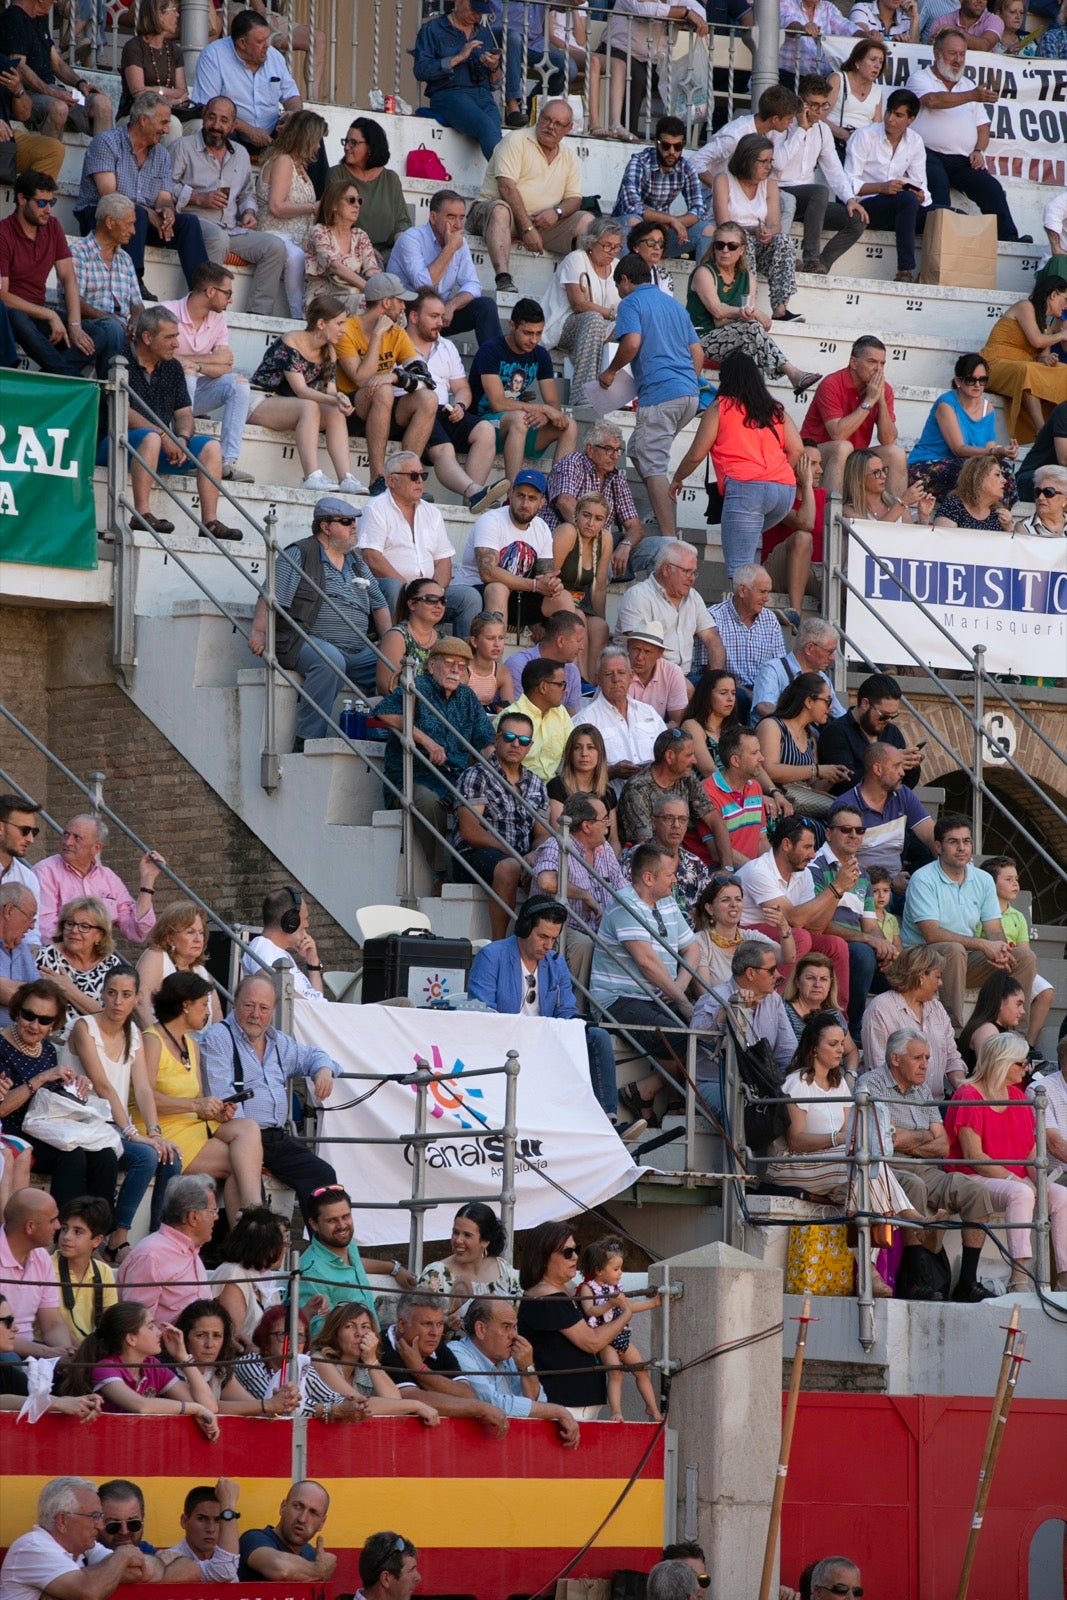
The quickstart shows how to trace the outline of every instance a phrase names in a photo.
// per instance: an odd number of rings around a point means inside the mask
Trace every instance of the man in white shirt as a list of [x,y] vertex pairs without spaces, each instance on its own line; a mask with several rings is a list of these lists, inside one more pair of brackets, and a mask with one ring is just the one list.
[[194,1561],[203,1580],[215,1583],[237,1582],[239,1559],[239,1485],[233,1480],[220,1477],[215,1486],[199,1485],[186,1493],[181,1521],[184,1536],[175,1546],[157,1553],[166,1566],[182,1558]]
[[35,904],[34,921],[26,935],[26,942],[35,949],[42,944],[36,907],[39,891],[39,885],[36,875],[23,859],[40,832],[35,804],[11,793],[0,795],[0,887],[13,883],[20,883],[33,895]]
[[[281,961],[292,968],[293,987],[296,997],[313,1001],[326,1001],[322,974],[323,970],[314,940],[309,932],[307,904],[300,893],[289,884],[265,896],[262,909],[263,932],[253,940],[242,960],[242,971],[249,976],[261,975],[264,968],[253,958],[258,956],[268,969]],[[302,960],[306,973],[297,964],[294,954]]]
[[[461,494],[468,509],[478,515],[505,498],[510,485],[506,478],[489,480],[496,451],[495,424],[474,412],[471,389],[461,357],[454,343],[442,335],[447,309],[442,295],[436,288],[421,288],[408,310],[406,332],[433,377],[439,406],[438,425],[450,443],[431,445],[426,453],[442,486]],[[466,471],[458,464],[458,452],[467,454]]]
[[996,216],[998,241],[1031,242],[1030,236],[1019,236],[1002,184],[985,168],[985,153],[992,131],[987,106],[997,103],[998,91],[978,85],[963,85],[968,39],[958,28],[946,27],[935,39],[932,65],[912,73],[906,85],[919,99],[921,108],[915,129],[926,148],[928,182],[935,209],[951,206],[950,188],[956,188],[974,202],[983,214]]
[[460,582],[452,583],[453,549],[440,510],[423,499],[425,473],[417,453],[399,450],[385,461],[385,492],[368,500],[359,523],[359,553],[381,588],[393,613],[401,587],[417,578],[434,578],[447,595],[444,617],[458,637],[468,638],[472,620],[482,607],[477,590]]
[[[814,831],[808,819],[795,815],[779,820],[771,831],[772,849],[745,863],[735,874],[743,893],[741,928],[755,928],[774,940],[782,936],[779,922],[771,919],[785,917],[792,929],[797,960],[813,949],[827,956],[835,969],[840,1006],[847,1010],[849,994],[848,947],[842,938],[825,932],[841,900],[858,881],[860,869],[855,859],[840,864],[834,877],[817,894],[808,867],[815,853]],[[792,969],[781,967],[785,976]]]
[[151,1575],[152,1560],[131,1544],[112,1552],[95,1537],[104,1518],[94,1484],[81,1477],[60,1477],[45,1483],[38,1500],[36,1526],[13,1541],[0,1567],[0,1592],[6,1600],[42,1600],[46,1595],[54,1600],[106,1600],[121,1583],[144,1583]]
[[690,154],[688,160],[705,186],[711,189],[718,174],[726,172],[729,160],[741,138],[755,132],[774,139],[787,133],[802,108],[801,98],[791,88],[775,83],[763,91],[758,102],[756,114],[746,114],[729,121],[715,132],[700,149]]
[[506,613],[511,597],[523,593],[535,594],[548,602],[545,611],[574,610],[573,598],[564,589],[555,564],[551,532],[540,514],[548,491],[546,475],[534,469],[523,469],[514,478],[508,505],[482,514],[473,525],[457,576],[459,583],[482,586],[484,609]]
[[629,694],[632,672],[627,650],[622,645],[610,644],[601,651],[596,670],[597,695],[583,706],[574,726],[591,725],[599,730],[604,740],[609,776],[619,794],[623,783],[652,761],[655,740],[667,725],[656,709]]
[[896,232],[897,281],[915,281],[915,241],[919,211],[932,203],[927,184],[927,158],[925,146],[913,126],[921,108],[918,97],[908,89],[896,89],[888,96],[883,109],[883,120],[855,130],[846,145],[844,168],[846,180],[853,192],[861,198],[872,227]]
[[653,574],[646,580],[632,585],[620,605],[616,627],[619,634],[641,631],[643,624],[657,620],[663,627],[666,660],[675,662],[686,675],[692,670],[694,637],[699,637],[704,644],[709,668],[725,667],[725,650],[706,606],[695,590],[698,557],[694,547],[681,540],[669,540],[659,552]]
[[[843,170],[826,119],[830,111],[832,95],[829,80],[816,74],[802,76],[797,87],[803,104],[791,129],[775,140],[774,172],[782,195],[791,194],[796,201],[796,214],[804,223],[801,270],[826,276],[835,262],[860,238],[868,222],[867,212],[856,197]],[[824,224],[837,230],[823,247],[820,242]],[[826,186],[815,182],[816,172],[822,173]]]

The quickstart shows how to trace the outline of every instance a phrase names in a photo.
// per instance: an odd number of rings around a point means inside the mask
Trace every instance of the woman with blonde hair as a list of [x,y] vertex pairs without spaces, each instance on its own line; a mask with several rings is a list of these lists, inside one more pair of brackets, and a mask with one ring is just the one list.
[[[811,951],[799,960],[783,986],[782,997],[788,1019],[799,1042],[809,1018],[821,1011],[831,1012],[847,1030],[847,1020],[840,1004],[835,971],[829,956],[822,952]],[[843,1068],[854,1075],[859,1071],[859,1053],[853,1040],[846,1034]]]
[[561,522],[553,529],[553,561],[562,581],[586,622],[585,643],[577,665],[587,682],[593,678],[598,654],[610,640],[611,631],[606,620],[606,598],[613,553],[613,542],[607,526],[611,511],[610,501],[598,491],[590,491],[577,498],[573,523]]
[[362,294],[367,278],[379,270],[377,253],[367,233],[358,225],[363,200],[356,185],[347,177],[335,177],[330,180],[319,204],[315,220],[304,241],[306,288],[306,296],[309,301],[318,293],[329,293],[347,301],[349,311],[355,312],[363,308]]
[[[934,496],[927,493],[922,482],[918,481],[909,486],[902,498],[891,497],[886,489],[887,469],[877,451],[866,449],[852,451],[845,463],[842,487],[842,511],[844,516],[859,520],[870,519],[889,522],[912,520],[925,523],[931,520],[935,504]],[[905,512],[913,512],[909,518]]]
[[299,111],[288,116],[278,129],[267,157],[257,173],[257,193],[260,209],[260,230],[273,233],[283,239],[287,253],[284,281],[290,317],[299,318],[304,315],[305,242],[311,222],[318,210],[314,186],[307,172],[329,130],[326,121],[315,112]]
[[787,377],[797,398],[822,376],[792,364],[770,336],[771,316],[757,307],[755,274],[749,272],[745,263],[747,236],[739,222],[725,221],[717,225],[708,247],[691,279],[686,306],[707,358],[717,363],[733,350],[740,349],[770,378]]
[[920,1028],[931,1051],[925,1084],[935,1102],[958,1086],[966,1075],[966,1065],[958,1049],[950,1017],[938,996],[942,983],[944,956],[930,945],[920,944],[903,950],[883,973],[890,989],[868,1000],[861,1026],[861,1045],[864,1063],[868,1070],[885,1064],[887,1041],[892,1034],[902,1028]]
[[[150,1027],[156,1022],[151,999],[164,979],[176,971],[191,971],[210,982],[210,975],[202,962],[207,943],[204,915],[194,901],[183,899],[172,902],[161,910],[147,942],[147,947],[137,963],[139,989],[135,1020],[141,1029]],[[210,1022],[222,1021],[222,1010],[217,993],[212,990]]]
[[[95,1014],[101,1011],[103,986],[109,971],[122,960],[113,950],[111,915],[103,902],[93,897],[78,897],[65,904],[61,909],[52,942],[37,954],[37,965],[40,973],[54,981],[69,1006],[82,1016]],[[66,1034],[63,1028],[57,1036],[65,1039]]]
[[412,1395],[402,1393],[391,1376],[382,1368],[379,1357],[380,1336],[368,1307],[348,1301],[333,1308],[326,1316],[311,1345],[311,1362],[320,1379],[331,1391],[346,1398],[364,1401],[369,1416],[414,1416],[430,1428],[439,1424],[441,1415],[431,1406]]
[[[964,1171],[988,1189],[994,1209],[1003,1211],[1008,1228],[1007,1245],[1012,1267],[1008,1293],[1022,1293],[1031,1287],[1032,1244],[1030,1230],[1034,1215],[1036,1195],[1036,1116],[1023,1087],[1030,1048],[1022,1034],[1008,1032],[987,1038],[980,1047],[973,1076],[957,1089],[945,1113],[944,1123],[949,1142],[948,1170]],[[1047,1185],[1050,1230],[1057,1268],[1056,1291],[1067,1291],[1067,1190],[1054,1183]]]
[[955,490],[941,501],[933,526],[979,531],[1011,532],[1014,519],[1004,497],[1009,483],[1000,460],[993,451],[967,459],[960,471]]
[[548,782],[549,820],[552,827],[559,827],[565,802],[573,794],[590,794],[604,802],[609,814],[609,829],[606,842],[618,853],[619,847],[616,812],[617,800],[613,786],[608,777],[608,764],[603,734],[593,724],[578,724],[568,738],[557,774]]

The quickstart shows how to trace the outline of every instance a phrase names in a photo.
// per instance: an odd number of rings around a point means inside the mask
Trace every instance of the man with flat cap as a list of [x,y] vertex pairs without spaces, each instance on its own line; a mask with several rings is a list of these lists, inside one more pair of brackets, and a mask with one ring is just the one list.
[[[294,750],[301,752],[307,740],[327,737],[330,731],[324,718],[331,713],[344,674],[369,691],[374,692],[377,656],[369,641],[381,638],[391,625],[391,616],[382,591],[357,551],[359,509],[340,497],[326,496],[319,499],[313,508],[311,536],[288,546],[278,557],[276,584],[277,600],[288,616],[277,618],[276,653],[280,666],[303,674],[306,697],[299,699]],[[261,597],[256,606],[249,642],[253,655],[262,656],[266,641],[266,603]],[[308,633],[315,643],[305,642],[303,635]]]

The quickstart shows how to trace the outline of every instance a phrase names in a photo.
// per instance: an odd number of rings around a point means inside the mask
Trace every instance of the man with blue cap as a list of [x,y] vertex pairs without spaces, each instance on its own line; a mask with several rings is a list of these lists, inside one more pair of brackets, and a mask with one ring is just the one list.
[[474,521],[455,583],[480,588],[485,609],[505,613],[511,605],[517,610],[519,594],[539,597],[531,602],[528,615],[548,615],[561,610],[574,611],[574,602],[569,592],[565,590],[555,564],[552,535],[541,514],[548,489],[545,474],[534,469],[524,469],[515,474],[508,504],[488,511]]
[[[298,703],[295,750],[301,753],[307,740],[327,737],[332,731],[325,723],[340,689],[342,672],[368,691],[374,692],[377,656],[369,640],[382,638],[391,625],[391,616],[379,585],[356,550],[360,510],[342,498],[325,495],[313,507],[311,536],[288,546],[277,558],[276,596],[287,617],[278,614],[276,625],[276,656],[281,667],[303,674],[305,695]],[[248,643],[254,655],[262,656],[266,641],[266,602],[258,599]]]

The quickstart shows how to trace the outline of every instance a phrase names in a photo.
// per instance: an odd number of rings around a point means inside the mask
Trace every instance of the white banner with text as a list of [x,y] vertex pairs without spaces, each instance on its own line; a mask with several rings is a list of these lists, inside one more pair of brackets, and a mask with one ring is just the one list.
[[[992,89],[999,95],[996,103],[987,107],[991,121],[991,135],[987,155],[987,169],[997,177],[1060,185],[1067,181],[1067,65],[1062,61],[1013,58],[981,52],[967,52],[965,76],[969,83]],[[906,87],[912,72],[932,65],[931,45],[892,42],[884,79],[886,91]],[[846,59],[858,40],[851,36],[824,37],[825,52],[836,66]]]
[[[965,669],[966,661],[939,630],[937,623],[968,653],[978,644],[986,647],[985,667],[988,672],[1063,679],[1067,655],[1067,538],[1046,538],[858,520],[854,529],[884,567],[854,539],[848,539],[847,576],[859,594],[847,594],[846,631],[855,644],[847,647],[849,657],[858,659],[857,645],[875,662],[901,665],[908,659],[888,629],[894,629],[927,665],[943,669]],[[913,603],[908,591],[926,610]]]
[[[383,1006],[328,1005],[296,1000],[293,1033],[300,1042],[323,1048],[344,1071],[397,1076],[415,1071],[417,1057],[427,1061],[436,1078],[429,1090],[429,1132],[470,1134],[489,1128],[497,1137],[480,1140],[468,1137],[432,1139],[427,1148],[425,1194],[492,1201],[502,1188],[506,1074],[468,1078],[476,1070],[503,1066],[508,1049],[518,1050],[520,1062],[517,1098],[516,1229],[567,1216],[618,1194],[635,1180],[638,1170],[592,1094],[583,1023],[554,1020]],[[396,1204],[410,1198],[416,1101],[415,1086],[341,1080],[323,1109],[320,1155],[332,1165],[354,1201],[380,1200],[382,1208],[356,1211],[356,1235],[362,1245],[384,1245],[407,1238],[410,1213]],[[448,1238],[457,1201],[452,1199],[426,1212],[426,1238]],[[376,1145],[339,1142],[348,1137],[389,1139],[400,1143]]]

